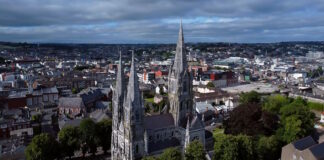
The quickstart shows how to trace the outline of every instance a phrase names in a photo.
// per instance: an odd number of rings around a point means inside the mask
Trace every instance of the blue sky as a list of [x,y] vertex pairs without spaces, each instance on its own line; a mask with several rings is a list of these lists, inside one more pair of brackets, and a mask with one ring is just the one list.
[[185,42],[269,42],[292,41],[324,41],[324,0],[0,0],[0,41],[26,42],[95,43],[175,43],[179,26],[180,19],[182,18],[184,24]]

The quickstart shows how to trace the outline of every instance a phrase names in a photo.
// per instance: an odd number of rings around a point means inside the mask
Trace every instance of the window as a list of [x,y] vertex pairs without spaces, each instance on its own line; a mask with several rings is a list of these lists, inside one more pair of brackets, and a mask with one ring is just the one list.
[[190,103],[190,99],[188,102],[187,100],[187,110],[189,110]]
[[185,84],[181,87],[183,87],[183,92],[187,92],[187,83],[186,82],[182,83]]
[[138,122],[139,118],[139,114],[137,110],[136,112],[136,119]]
[[136,145],[135,150],[136,153],[138,153],[139,149],[138,145]]

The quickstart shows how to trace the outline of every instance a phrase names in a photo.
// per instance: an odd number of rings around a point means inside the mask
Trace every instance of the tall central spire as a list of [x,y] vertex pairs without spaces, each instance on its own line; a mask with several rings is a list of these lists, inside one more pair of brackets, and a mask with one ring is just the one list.
[[187,69],[186,52],[185,48],[183,32],[182,22],[181,20],[180,27],[178,37],[177,45],[176,50],[175,59],[173,67],[173,70],[176,71],[176,74],[180,74],[184,72],[183,71]]
[[115,101],[116,112],[119,112],[117,113],[118,117],[118,121],[119,123],[122,119],[123,115],[123,103],[125,92],[124,93],[125,88],[124,73],[124,71],[122,63],[122,55],[120,50],[120,55],[118,67],[116,82],[115,97],[116,98]]
[[133,50],[132,57],[130,72],[129,81],[127,91],[126,103],[127,107],[135,106],[136,107],[140,107],[141,105],[141,98],[139,88],[138,79],[135,66],[134,52]]

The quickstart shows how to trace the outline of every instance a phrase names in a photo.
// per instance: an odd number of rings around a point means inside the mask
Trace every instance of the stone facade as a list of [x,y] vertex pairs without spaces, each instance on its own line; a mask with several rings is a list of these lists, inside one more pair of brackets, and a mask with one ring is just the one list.
[[159,115],[144,116],[144,109],[143,100],[139,88],[138,79],[135,67],[134,55],[133,54],[128,86],[126,91],[124,79],[123,67],[121,58],[119,61],[116,85],[113,92],[113,128],[111,146],[111,154],[113,160],[131,160],[138,159],[144,156],[158,154],[168,147],[178,147],[184,150],[189,143],[194,140],[199,140],[205,145],[205,132],[204,125],[201,119],[202,117],[194,111],[192,85],[192,74],[188,69],[184,42],[182,25],[180,25],[179,38],[177,44],[175,59],[174,64],[170,68],[168,86],[169,100],[170,104],[168,105],[167,112]]

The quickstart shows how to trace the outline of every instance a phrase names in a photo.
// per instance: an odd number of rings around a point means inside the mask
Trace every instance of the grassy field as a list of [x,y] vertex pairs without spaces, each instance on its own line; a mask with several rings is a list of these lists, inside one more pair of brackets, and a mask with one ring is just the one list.
[[154,103],[154,98],[146,98],[145,101],[149,103]]
[[312,102],[307,102],[307,106],[312,110],[321,111],[323,111],[324,107],[324,104],[320,103]]

